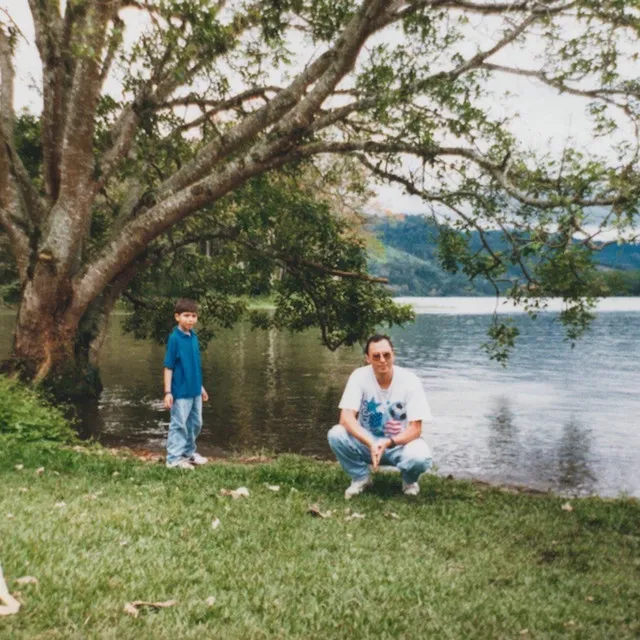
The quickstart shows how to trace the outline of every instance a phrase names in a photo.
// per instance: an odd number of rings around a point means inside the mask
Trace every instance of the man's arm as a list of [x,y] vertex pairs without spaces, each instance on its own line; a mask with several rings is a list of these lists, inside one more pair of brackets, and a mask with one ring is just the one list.
[[163,381],[164,379],[164,407],[167,409],[171,409],[173,402],[173,397],[171,393],[171,387],[173,370],[165,367],[164,370]]
[[406,429],[393,438],[393,440],[389,437],[376,441],[375,451],[373,448],[372,451],[372,459],[374,462],[374,468],[377,468],[380,460],[386,449],[393,445],[396,446],[400,446],[405,445],[421,436],[422,428],[422,420],[417,420],[415,421],[410,421],[407,426]]
[[[421,437],[422,429],[422,419],[408,422],[407,428],[392,439],[396,445],[405,445],[412,441]],[[386,441],[391,445],[391,438],[386,438]]]
[[360,425],[357,419],[357,413],[355,410],[347,409],[342,409],[340,415],[339,423],[346,429],[348,433],[367,446],[370,447],[375,443],[375,439],[370,432],[369,432]]

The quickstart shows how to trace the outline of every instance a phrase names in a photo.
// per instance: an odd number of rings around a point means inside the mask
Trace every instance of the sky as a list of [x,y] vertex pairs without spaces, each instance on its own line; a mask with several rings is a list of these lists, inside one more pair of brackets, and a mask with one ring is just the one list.
[[[560,96],[551,89],[531,79],[517,76],[508,76],[493,82],[492,86],[494,98],[490,106],[496,115],[518,115],[509,126],[524,146],[537,151],[560,151],[570,142],[584,145],[594,152],[606,153],[606,141],[590,143],[585,133],[589,128],[589,121],[585,113],[586,101],[581,98],[566,95]],[[37,87],[41,84],[41,65],[34,43],[33,29],[27,0],[0,0],[0,7],[9,13],[21,30],[24,37],[19,40],[16,64],[15,106],[17,110],[26,108],[36,113],[40,110],[41,101]],[[424,213],[429,207],[417,197],[406,195],[398,186],[376,186],[377,197],[371,202],[370,212],[387,211],[394,213]],[[510,51],[491,58],[491,62],[506,64],[523,68],[535,68],[534,52],[522,51]],[[481,17],[473,19],[471,26],[478,41],[495,38],[495,23]]]

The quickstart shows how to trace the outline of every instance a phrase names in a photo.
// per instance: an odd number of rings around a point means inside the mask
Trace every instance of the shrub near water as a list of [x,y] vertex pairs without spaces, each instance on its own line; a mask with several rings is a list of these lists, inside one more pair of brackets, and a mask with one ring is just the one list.
[[70,443],[76,441],[77,437],[61,410],[47,403],[38,392],[4,376],[0,376],[0,436],[14,440],[25,442],[42,441],[47,442]]

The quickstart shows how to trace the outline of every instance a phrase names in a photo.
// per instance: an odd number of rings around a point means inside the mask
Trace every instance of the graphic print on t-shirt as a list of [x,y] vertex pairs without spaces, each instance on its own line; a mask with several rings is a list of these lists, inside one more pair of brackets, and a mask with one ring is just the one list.
[[405,405],[401,402],[387,403],[377,402],[373,396],[368,400],[363,395],[359,413],[359,417],[361,424],[375,435],[379,437],[392,437],[399,434],[403,429],[407,415]]

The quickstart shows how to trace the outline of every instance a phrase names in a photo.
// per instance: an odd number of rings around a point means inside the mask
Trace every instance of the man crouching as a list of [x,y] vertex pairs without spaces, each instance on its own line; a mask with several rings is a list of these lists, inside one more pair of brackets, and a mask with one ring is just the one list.
[[405,368],[394,365],[395,354],[390,338],[385,335],[374,335],[368,339],[365,349],[365,354],[368,365],[357,369],[350,376],[339,405],[341,411],[339,424],[334,426],[328,433],[329,444],[345,472],[351,477],[352,482],[345,492],[346,500],[358,494],[373,483],[369,471],[369,463],[376,472],[380,464],[397,467],[401,473],[404,495],[414,496],[419,493],[418,477],[432,466],[431,452],[426,442],[421,438],[422,422],[431,420],[431,411],[422,386],[417,376]]

